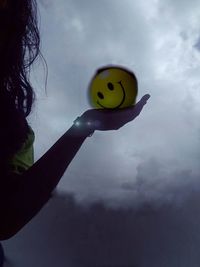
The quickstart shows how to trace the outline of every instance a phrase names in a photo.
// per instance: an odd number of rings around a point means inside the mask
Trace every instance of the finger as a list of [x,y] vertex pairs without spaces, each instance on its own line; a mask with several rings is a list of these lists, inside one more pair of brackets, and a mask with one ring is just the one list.
[[146,102],[150,97],[150,96],[151,95],[147,94],[143,96],[140,101],[141,101],[144,102],[142,101]]

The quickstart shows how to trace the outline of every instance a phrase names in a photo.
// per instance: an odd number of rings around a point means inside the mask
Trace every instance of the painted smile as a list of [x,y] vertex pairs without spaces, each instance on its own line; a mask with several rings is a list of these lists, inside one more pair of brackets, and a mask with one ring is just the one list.
[[121,103],[117,106],[113,108],[103,107],[105,106],[101,105],[97,100],[97,105],[98,103],[101,107],[109,109],[116,109],[120,107],[123,103],[125,99],[125,91],[123,86],[121,82],[122,81],[117,82],[120,84],[123,92],[123,97]]

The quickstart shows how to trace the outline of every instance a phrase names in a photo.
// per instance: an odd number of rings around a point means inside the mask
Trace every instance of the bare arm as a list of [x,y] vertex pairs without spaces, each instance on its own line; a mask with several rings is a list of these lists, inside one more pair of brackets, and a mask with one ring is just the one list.
[[37,214],[50,198],[53,191],[62,177],[65,171],[75,156],[82,144],[90,133],[90,129],[80,129],[73,125],[36,163],[21,175],[13,175],[10,179],[8,185],[4,189],[3,199],[1,194],[1,204],[0,239],[3,240],[10,238],[14,235]]
[[[36,215],[50,198],[52,192],[62,177],[65,171],[71,162],[86,138],[92,131],[87,127],[77,127],[73,125],[36,163],[21,175],[14,175],[6,180],[4,176],[4,184],[0,181],[0,230],[0,240],[4,240],[10,238],[15,234]],[[108,110],[104,110],[90,109],[83,113],[81,120],[86,122],[91,121],[97,121],[101,123],[94,129],[103,131],[108,130],[115,130],[120,128],[127,123],[135,119],[139,115],[150,96],[148,94],[143,96],[139,102],[134,106],[120,110],[116,110],[112,111]]]

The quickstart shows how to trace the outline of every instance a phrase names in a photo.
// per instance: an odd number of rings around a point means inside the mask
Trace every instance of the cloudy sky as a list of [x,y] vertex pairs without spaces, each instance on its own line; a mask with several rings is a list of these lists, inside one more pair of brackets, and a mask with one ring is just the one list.
[[200,68],[199,1],[159,1],[155,0],[147,1],[93,1],[39,0],[39,7],[40,15],[41,49],[48,65],[48,74],[47,95],[45,95],[45,73],[41,63],[36,63],[32,76],[32,82],[37,93],[37,100],[29,121],[36,133],[35,150],[35,160],[39,159],[72,124],[75,118],[91,107],[87,101],[87,86],[96,69],[107,64],[119,64],[131,69],[136,74],[139,84],[138,101],[144,94],[148,93],[152,96],[138,118],[117,131],[102,132],[97,130],[91,138],[87,138],[59,184],[58,189],[74,193],[78,201],[84,202],[92,202],[97,199],[101,199],[109,205],[116,204],[140,203],[144,201],[174,201],[179,190],[179,200],[187,195],[188,187],[198,184],[200,131],[199,119],[200,111],[199,74]]
[[[38,4],[40,14],[41,50],[48,64],[48,73],[47,96],[45,92],[45,72],[41,63],[35,63],[32,73],[32,83],[36,89],[37,99],[29,121],[36,134],[35,147],[35,162],[70,128],[75,118],[91,107],[87,101],[87,86],[96,69],[107,64],[122,65],[134,71],[138,79],[139,85],[138,101],[147,92],[151,97],[138,118],[117,131],[97,131],[85,141],[57,187],[58,191],[73,197],[74,205],[82,205],[84,209],[97,203],[103,206],[102,215],[108,214],[105,209],[111,209],[110,218],[116,218],[113,210],[126,211],[128,207],[138,212],[146,205],[159,211],[155,221],[150,217],[150,227],[148,223],[148,215],[131,216],[139,220],[145,217],[146,221],[136,229],[143,234],[131,245],[136,249],[139,242],[141,248],[146,235],[149,239],[158,230],[161,236],[167,240],[163,249],[169,246],[161,261],[169,260],[166,266],[185,266],[197,267],[200,259],[196,257],[192,266],[190,258],[196,255],[191,254],[195,247],[200,245],[200,239],[192,239],[191,232],[200,230],[194,224],[190,225],[188,219],[196,215],[194,206],[197,201],[200,190],[199,174],[200,142],[200,77],[200,3],[196,0],[151,0],[147,1],[117,0],[86,1],[76,0],[40,0]],[[158,258],[154,257],[153,245],[159,243],[158,236],[156,240],[147,242],[152,247],[152,251],[146,253],[138,253],[135,262],[130,259],[129,264],[134,262],[134,266],[161,266]],[[189,258],[168,258],[175,250],[178,255],[185,255],[184,241],[188,244]],[[169,230],[170,239],[159,226],[166,219],[166,225],[176,230]],[[79,245],[80,259],[86,262],[85,258],[89,253],[85,247],[82,251]],[[176,231],[177,246],[171,247],[170,238],[174,236]],[[131,231],[124,231],[121,245]],[[76,210],[80,220],[82,214],[74,206],[68,210]],[[131,218],[126,226],[122,229],[131,228]],[[180,230],[178,225],[185,220],[187,221]],[[192,229],[186,236],[182,235],[188,228]],[[80,241],[81,231],[79,227],[80,233],[75,237]],[[149,265],[143,259],[144,254],[149,261]],[[96,216],[100,219],[101,207]],[[179,217],[173,209],[179,209]],[[128,218],[127,214],[116,215]],[[121,259],[127,258],[125,251]],[[75,251],[76,245],[70,249]]]

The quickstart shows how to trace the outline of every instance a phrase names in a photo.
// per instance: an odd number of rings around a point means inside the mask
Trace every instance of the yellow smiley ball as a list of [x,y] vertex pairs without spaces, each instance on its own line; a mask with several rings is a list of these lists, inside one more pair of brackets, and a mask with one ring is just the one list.
[[131,106],[135,104],[138,91],[138,86],[137,79],[133,72],[121,66],[105,66],[105,67],[98,69],[91,81],[88,88],[88,99],[91,106],[95,108],[102,109],[120,109]]

